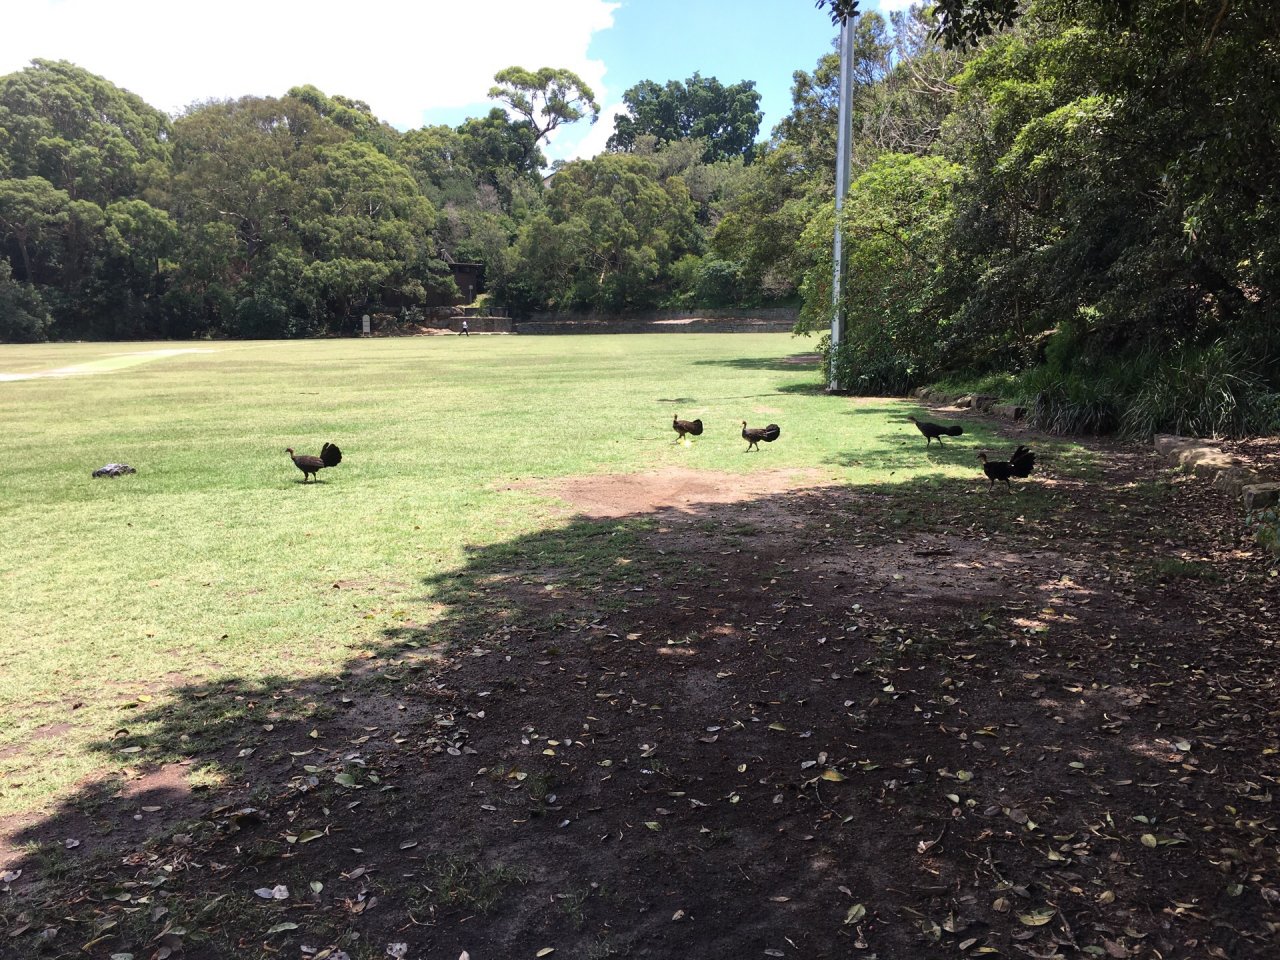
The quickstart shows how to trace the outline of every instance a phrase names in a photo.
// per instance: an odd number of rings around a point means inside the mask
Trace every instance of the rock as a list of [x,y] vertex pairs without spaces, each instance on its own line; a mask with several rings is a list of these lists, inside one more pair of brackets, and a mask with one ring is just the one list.
[[971,407],[982,412],[990,412],[993,406],[999,401],[999,397],[994,395],[976,394],[971,399]]
[[1233,496],[1240,496],[1249,485],[1255,484],[1258,478],[1254,472],[1241,466],[1234,466],[1219,470],[1213,478],[1211,485],[1215,488],[1223,490]]
[[1012,420],[1020,420],[1025,418],[1027,414],[1027,408],[1023,406],[1015,404],[1002,404],[991,407],[991,413],[1002,418]]
[[1170,462],[1183,467],[1201,476],[1212,477],[1216,476],[1217,472],[1239,467],[1240,463],[1237,459],[1225,453],[1220,446],[1210,441],[1167,435],[1156,435],[1154,442],[1156,450]]
[[103,476],[113,478],[129,474],[136,474],[136,469],[126,464],[114,463],[110,463],[92,472],[91,476],[95,478]]
[[972,408],[974,399],[973,395],[965,395],[955,399],[953,405],[954,406],[960,408]]
[[1242,489],[1245,509],[1248,511],[1261,510],[1280,503],[1280,482],[1245,484]]
[[1157,453],[1165,457],[1171,457],[1173,453],[1183,447],[1197,443],[1195,439],[1173,435],[1156,435],[1153,442]]
[[931,388],[925,386],[923,387],[919,387],[912,391],[912,396],[917,399],[928,399],[931,393]]

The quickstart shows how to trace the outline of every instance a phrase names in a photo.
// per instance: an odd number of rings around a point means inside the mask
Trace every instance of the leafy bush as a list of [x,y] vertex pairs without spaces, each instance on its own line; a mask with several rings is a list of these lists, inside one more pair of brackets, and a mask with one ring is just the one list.
[[1266,509],[1249,512],[1246,516],[1246,525],[1252,531],[1257,544],[1280,559],[1280,508],[1271,507]]
[[[936,373],[949,333],[950,309],[943,263],[947,255],[945,244],[954,213],[951,198],[960,169],[941,158],[888,153],[878,158],[852,185],[839,222],[846,248],[846,273],[842,286],[842,304],[848,331],[844,342],[834,352],[828,343],[824,353],[828,372],[834,369],[842,386],[859,393],[902,393]],[[815,326],[830,309],[832,258],[826,253],[807,274],[802,289],[805,299],[804,322]],[[804,240],[813,247],[829,236],[826,218],[816,218]]]
[[1133,438],[1148,438],[1159,432],[1202,437],[1234,437],[1268,432],[1280,426],[1280,398],[1254,370],[1247,356],[1237,349],[1220,342],[1203,349],[1185,349],[1142,365],[1150,369],[1145,384],[1127,401],[1120,432]]
[[1212,437],[1231,437],[1270,432],[1280,426],[1280,397],[1242,348],[1222,341],[1204,347],[1186,346],[1166,352],[1155,347],[1104,354],[1100,345],[1088,342],[1088,333],[1080,323],[1067,324],[1048,341],[1044,363],[1020,375],[1012,392],[1034,409],[1033,423],[1054,433],[1119,433],[1133,439],[1148,439],[1157,433]]
[[829,334],[822,336],[818,346],[824,378],[831,383],[833,366],[837,375],[836,381],[852,392],[864,395],[892,395],[903,394],[927,379],[927,369],[921,365],[921,358],[911,353],[900,351],[892,338],[879,331],[863,329],[833,350]]
[[1032,409],[1032,422],[1040,428],[1052,433],[1070,434],[1081,433],[1107,433],[1116,430],[1122,415],[1122,403],[1113,381],[1106,376],[1077,372],[1063,372],[1046,366],[1029,371],[1022,379],[1021,385],[1025,398]]

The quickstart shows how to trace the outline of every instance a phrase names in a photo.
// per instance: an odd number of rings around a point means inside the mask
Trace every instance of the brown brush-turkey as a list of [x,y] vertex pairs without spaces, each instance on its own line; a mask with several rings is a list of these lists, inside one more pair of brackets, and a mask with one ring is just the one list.
[[676,443],[680,441],[688,434],[694,436],[700,436],[703,432],[703,424],[700,418],[692,421],[678,419],[678,415],[673,415],[673,429],[678,435]]
[[1024,478],[1030,475],[1035,463],[1035,454],[1023,445],[1018,445],[1008,461],[993,461],[988,459],[986,453],[979,453],[978,457],[983,462],[983,471],[990,481],[989,489],[993,489],[996,481],[1006,482],[1006,487],[1011,490],[1010,482],[1011,477]]
[[743,420],[741,436],[748,441],[747,453],[754,448],[758,451],[758,443],[762,441],[767,442],[772,442],[780,436],[780,427],[776,424],[770,424],[762,428],[748,428],[747,422]]
[[931,445],[933,439],[937,439],[942,446],[942,435],[959,436],[964,432],[961,426],[954,424],[943,425],[919,420],[913,415],[909,415],[907,419],[914,423],[918,429],[927,438],[927,446]]
[[288,453],[296,466],[304,473],[304,483],[310,478],[315,480],[317,471],[324,468],[336,466],[342,460],[342,454],[336,444],[326,442],[322,447],[320,456],[302,455],[295,455],[292,448],[286,448],[286,453]]

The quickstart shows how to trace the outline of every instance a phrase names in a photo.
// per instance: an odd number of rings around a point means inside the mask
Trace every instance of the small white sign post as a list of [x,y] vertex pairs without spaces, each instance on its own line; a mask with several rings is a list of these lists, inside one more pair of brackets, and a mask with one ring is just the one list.
[[362,316],[362,333],[366,335],[370,334],[371,330],[371,323],[370,316],[366,314]]

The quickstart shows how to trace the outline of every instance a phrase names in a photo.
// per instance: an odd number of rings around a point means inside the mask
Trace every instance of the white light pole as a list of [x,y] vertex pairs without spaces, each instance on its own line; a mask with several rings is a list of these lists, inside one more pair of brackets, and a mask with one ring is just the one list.
[[[853,67],[853,17],[842,22],[839,41],[840,67],[835,193],[836,225],[834,235],[831,336],[831,345],[834,357],[845,336],[841,298],[841,289],[844,270],[844,255],[840,217],[850,180],[852,127],[851,106]],[[829,390],[843,389],[837,374],[837,364],[831,364]]]

